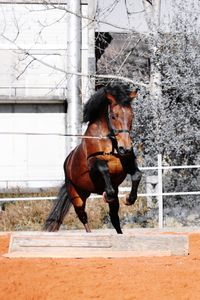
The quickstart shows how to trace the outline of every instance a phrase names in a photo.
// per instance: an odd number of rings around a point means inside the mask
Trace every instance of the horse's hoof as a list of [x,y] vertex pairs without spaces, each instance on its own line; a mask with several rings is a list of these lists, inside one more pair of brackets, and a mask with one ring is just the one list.
[[137,198],[138,197],[126,197],[125,201],[124,202],[125,205],[130,206],[134,204]]
[[124,200],[124,204],[127,206],[130,206],[134,203],[130,203],[130,202],[126,200],[125,202]]
[[85,229],[87,233],[91,233],[91,230],[88,224],[86,224],[88,223],[84,224]]
[[115,201],[115,199],[113,198],[108,198],[107,194],[106,193],[105,191],[103,194],[103,201],[106,203],[111,203]]

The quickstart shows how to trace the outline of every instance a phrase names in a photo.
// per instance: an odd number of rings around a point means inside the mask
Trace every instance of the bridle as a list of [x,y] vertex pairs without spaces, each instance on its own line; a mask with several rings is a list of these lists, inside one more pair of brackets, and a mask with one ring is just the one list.
[[108,152],[100,151],[93,153],[88,156],[88,159],[92,157],[94,157],[98,155],[106,155],[104,156],[111,155],[116,155],[121,156],[121,155],[119,151],[118,142],[116,136],[117,134],[122,133],[128,133],[130,137],[131,133],[131,131],[127,129],[117,129],[113,127],[112,120],[110,119],[112,119],[111,115],[112,115],[111,105],[109,103],[108,108],[107,114],[106,116],[107,124],[109,132],[106,137],[110,139],[112,143],[112,151]]
[[128,133],[130,137],[131,133],[131,131],[127,129],[117,129],[113,127],[112,120],[111,121],[112,117],[111,118],[112,112],[111,106],[109,103],[108,108],[107,119],[107,123],[109,131],[107,137],[111,140],[113,149],[113,151],[112,149],[113,154],[115,149],[119,155],[119,149],[117,140],[116,135],[118,135],[120,133]]

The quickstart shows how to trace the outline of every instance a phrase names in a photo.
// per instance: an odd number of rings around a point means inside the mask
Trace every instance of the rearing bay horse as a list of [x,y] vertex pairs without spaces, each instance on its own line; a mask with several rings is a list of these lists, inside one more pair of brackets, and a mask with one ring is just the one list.
[[118,212],[119,208],[118,187],[123,181],[128,173],[131,175],[132,188],[130,194],[126,198],[125,205],[133,205],[137,198],[137,190],[141,177],[141,173],[137,166],[130,135],[132,127],[133,115],[131,104],[132,99],[136,97],[137,91],[131,91],[126,85],[113,85],[99,90],[89,99],[84,108],[83,121],[88,123],[87,129],[81,143],[69,154],[64,163],[65,183],[61,188],[53,207],[44,225],[44,230],[51,231],[57,231],[62,223],[64,218],[72,204],[79,219],[83,224],[87,232],[90,232],[87,215],[85,210],[86,200],[91,193],[101,194],[109,206],[109,213],[112,224],[118,233],[122,233]]

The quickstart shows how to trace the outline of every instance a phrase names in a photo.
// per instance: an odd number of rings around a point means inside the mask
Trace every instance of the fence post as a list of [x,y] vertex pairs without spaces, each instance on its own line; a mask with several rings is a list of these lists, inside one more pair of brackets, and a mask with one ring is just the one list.
[[163,189],[162,185],[163,187],[162,180],[162,155],[160,154],[158,154],[158,198],[159,214],[159,228],[163,228]]

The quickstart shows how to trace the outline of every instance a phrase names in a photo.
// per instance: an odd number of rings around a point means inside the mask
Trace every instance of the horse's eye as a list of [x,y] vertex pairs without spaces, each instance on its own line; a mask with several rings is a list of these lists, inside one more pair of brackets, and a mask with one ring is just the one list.
[[112,114],[111,117],[114,121],[115,120],[118,118],[118,114]]

